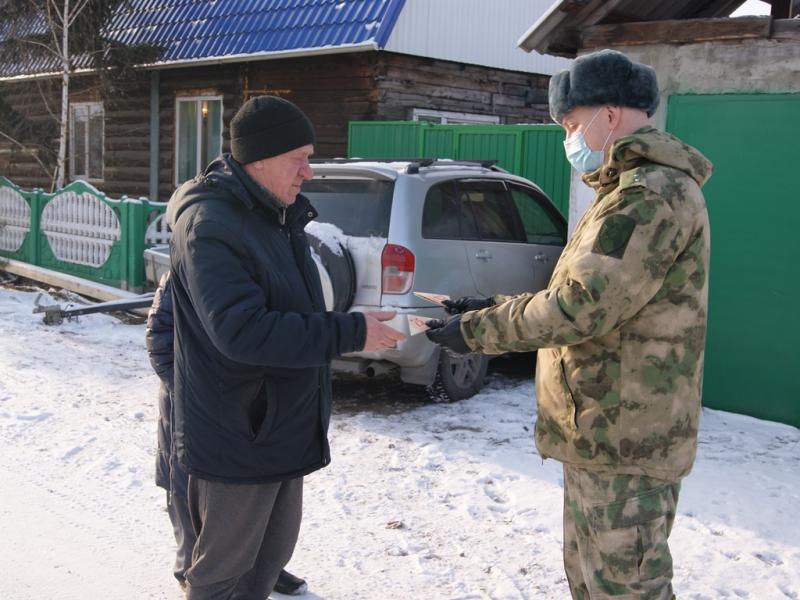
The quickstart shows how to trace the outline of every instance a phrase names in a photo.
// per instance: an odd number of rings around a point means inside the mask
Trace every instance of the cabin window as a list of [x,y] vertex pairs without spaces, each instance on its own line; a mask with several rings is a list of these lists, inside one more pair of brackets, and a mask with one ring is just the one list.
[[176,146],[175,151],[176,163],[175,176],[177,185],[192,178],[204,170],[208,164],[221,153],[222,143],[222,98],[218,96],[204,96],[200,97],[183,97],[176,100]]
[[477,114],[450,112],[415,108],[412,112],[412,120],[429,122],[437,124],[500,124],[500,116]]
[[102,103],[72,103],[70,107],[69,120],[70,142],[70,158],[69,163],[71,180],[81,179],[95,181],[103,181],[104,161],[104,109]]

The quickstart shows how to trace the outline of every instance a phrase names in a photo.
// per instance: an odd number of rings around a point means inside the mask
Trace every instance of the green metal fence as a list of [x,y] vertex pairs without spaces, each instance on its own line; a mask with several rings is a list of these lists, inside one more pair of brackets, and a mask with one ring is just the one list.
[[800,197],[797,186],[798,141],[800,137],[800,94],[675,95],[669,98],[667,129],[689,144],[697,147],[714,163],[714,173],[704,189],[711,225],[711,255],[709,293],[709,315],[703,399],[708,406],[800,426],[800,355],[797,344],[800,337],[800,281],[798,263],[800,256],[800,236],[796,233],[800,217]]
[[39,190],[25,191],[0,175],[0,256],[21,261],[131,291],[141,291],[144,284],[144,250],[152,245],[166,242],[167,234],[163,219],[166,203],[152,202],[146,199],[110,199],[87,183],[77,181],[52,194]]
[[564,130],[558,125],[441,125],[423,122],[389,121],[354,121],[349,123],[348,156],[364,158],[447,158],[463,160],[496,160],[500,167],[529,179],[537,184],[548,194],[564,215],[568,214],[570,169],[563,150]]

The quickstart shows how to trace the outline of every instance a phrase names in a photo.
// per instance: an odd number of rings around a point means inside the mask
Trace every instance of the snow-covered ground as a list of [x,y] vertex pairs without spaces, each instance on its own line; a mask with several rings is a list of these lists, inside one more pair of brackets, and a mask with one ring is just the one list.
[[[385,382],[364,382],[363,403],[343,397],[334,411],[331,433],[333,464],[307,478],[304,526],[290,569],[309,580],[307,599],[568,599],[561,563],[562,475],[558,464],[538,458],[530,438],[535,409],[531,382],[496,374],[482,395],[450,406],[398,401],[385,391]],[[31,313],[35,293],[0,287],[0,600],[181,599],[181,594],[171,575],[173,543],[162,491],[153,485],[157,381],[151,372],[143,346],[144,326],[125,324],[109,316],[97,315],[51,327]],[[749,598],[755,600],[800,599],[800,431],[792,427],[704,409],[697,465],[684,484],[672,540],[676,588],[680,599]],[[361,383],[347,382],[340,390],[361,390]]]

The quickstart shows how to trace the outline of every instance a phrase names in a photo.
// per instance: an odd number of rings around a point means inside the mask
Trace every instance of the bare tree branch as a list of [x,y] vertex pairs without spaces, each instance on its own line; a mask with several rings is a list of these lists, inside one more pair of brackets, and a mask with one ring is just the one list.
[[89,2],[89,0],[82,0],[73,8],[69,17],[68,27],[72,26],[76,19],[84,9],[85,9]]
[[26,44],[36,46],[51,54],[56,58],[61,59],[61,54],[57,52],[51,47],[46,44],[39,42],[35,40],[22,38],[15,38],[14,41],[21,44]]
[[[58,58],[61,58],[59,39],[57,33],[57,24],[54,20],[51,13],[53,11],[60,17],[59,12],[54,0],[48,0],[45,5],[42,15],[46,20],[48,25],[47,29],[52,38],[53,46],[56,50]],[[34,0],[30,0],[31,4],[37,6]],[[42,9],[37,7],[38,11]]]
[[[119,6],[129,7],[128,0],[0,0],[0,6],[9,1],[14,5],[7,31],[18,34],[0,40],[0,54],[12,70],[24,72],[54,71],[61,77],[51,83],[35,80],[42,102],[40,115],[48,117],[37,122],[23,114],[7,119],[8,125],[0,117],[0,126],[21,141],[41,150],[54,145],[55,137],[46,130],[51,118],[58,125],[57,162],[54,173],[55,185],[60,185],[66,173],[68,159],[67,155],[70,90],[70,79],[77,66],[89,66],[96,74],[100,97],[115,93],[112,84],[117,81],[130,82],[130,78],[136,76],[131,69],[143,61],[140,57],[155,56],[163,50],[155,45],[133,45],[119,44],[105,38],[103,34],[114,17]],[[61,91],[60,111],[55,105],[54,93],[57,84]],[[49,164],[51,159],[48,153],[41,158]],[[0,89],[0,102],[4,99]]]
[[0,135],[23,150],[27,151],[29,155],[33,157],[36,161],[49,177],[53,178],[53,171],[49,170],[46,165],[42,162],[35,151],[9,135],[2,131],[0,131]]
[[47,95],[42,88],[41,81],[37,79],[36,82],[39,93],[44,105],[46,110],[50,116],[55,120],[53,121],[59,122],[59,118],[52,109],[48,100]]
[[[62,27],[66,26],[65,18],[61,15],[60,7],[57,5],[56,0],[48,0],[48,5],[52,7],[52,12],[54,12],[58,18],[59,22],[61,23]],[[48,8],[48,17],[51,10]]]

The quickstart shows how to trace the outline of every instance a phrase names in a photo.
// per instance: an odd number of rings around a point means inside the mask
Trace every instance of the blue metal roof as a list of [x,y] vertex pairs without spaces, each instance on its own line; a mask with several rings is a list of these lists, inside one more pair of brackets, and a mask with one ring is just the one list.
[[[169,63],[215,59],[245,55],[255,56],[294,51],[325,51],[355,45],[373,44],[378,48],[384,47],[406,0],[131,0],[114,18],[106,35],[126,45],[149,44],[161,47],[163,51],[156,63]],[[43,61],[34,68],[27,64],[24,71],[43,72],[55,70],[55,65],[45,65]],[[18,64],[16,69],[2,68],[6,75],[20,69]],[[76,67],[86,61],[76,60]]]

